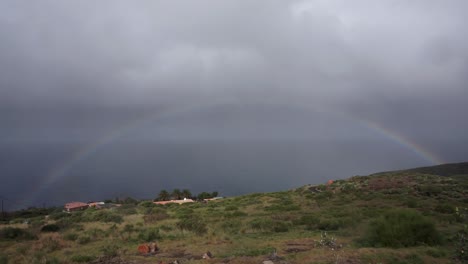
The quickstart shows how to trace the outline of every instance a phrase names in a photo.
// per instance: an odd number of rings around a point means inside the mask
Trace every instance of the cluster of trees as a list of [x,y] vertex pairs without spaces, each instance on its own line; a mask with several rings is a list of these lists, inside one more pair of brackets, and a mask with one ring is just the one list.
[[176,200],[185,199],[183,198],[191,199],[195,199],[201,200],[215,197],[219,196],[217,191],[211,192],[213,193],[203,192],[195,196],[193,196],[190,190],[186,189],[181,190],[177,188],[170,192],[164,189],[160,191],[158,195],[154,200],[157,201],[167,201],[172,199]]

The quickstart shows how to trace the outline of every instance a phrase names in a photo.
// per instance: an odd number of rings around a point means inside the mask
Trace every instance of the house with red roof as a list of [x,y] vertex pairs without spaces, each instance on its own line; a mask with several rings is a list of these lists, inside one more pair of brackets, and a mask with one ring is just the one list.
[[68,212],[77,211],[86,209],[90,206],[86,203],[80,202],[71,202],[66,204],[65,203],[64,210]]

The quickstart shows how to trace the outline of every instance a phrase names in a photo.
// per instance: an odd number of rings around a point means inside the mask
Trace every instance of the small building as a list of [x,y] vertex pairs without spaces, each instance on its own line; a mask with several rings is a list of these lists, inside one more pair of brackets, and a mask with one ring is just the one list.
[[69,212],[83,210],[87,209],[90,206],[86,203],[80,202],[72,202],[65,204],[65,206],[64,207],[65,211]]
[[162,201],[157,201],[152,203],[156,204],[163,205],[171,203],[183,204],[186,203],[192,203],[195,201],[191,199],[184,198],[183,200],[178,200]]
[[203,201],[210,201],[222,199],[225,197],[215,197],[211,198],[203,199]]
[[88,205],[89,207],[93,207],[97,209],[99,209],[104,208],[105,204],[104,202],[89,202]]

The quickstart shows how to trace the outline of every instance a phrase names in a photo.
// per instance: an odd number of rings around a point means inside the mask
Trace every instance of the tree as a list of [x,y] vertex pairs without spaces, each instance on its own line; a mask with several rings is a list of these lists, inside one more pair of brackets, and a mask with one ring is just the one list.
[[135,199],[131,197],[126,197],[123,201],[124,204],[134,204],[134,205],[138,204],[138,200]]
[[205,192],[201,192],[203,193],[198,194],[197,199],[200,200],[213,198],[218,196],[219,193],[216,191],[215,191],[211,193]]
[[185,198],[189,199],[193,196],[192,195],[189,189],[183,189],[182,192],[182,196]]
[[203,192],[199,194],[198,193],[197,199],[200,200],[212,198],[211,194],[207,192]]
[[172,196],[175,200],[176,199],[180,200],[182,197],[182,191],[181,193],[180,189],[177,189],[177,188],[172,191]]
[[170,196],[169,192],[168,191],[163,189],[164,190],[161,190],[157,198],[157,200],[161,201],[165,201],[169,200]]

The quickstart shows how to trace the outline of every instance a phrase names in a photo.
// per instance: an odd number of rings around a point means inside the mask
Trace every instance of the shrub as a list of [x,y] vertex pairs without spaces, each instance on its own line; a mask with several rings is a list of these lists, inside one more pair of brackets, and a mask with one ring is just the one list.
[[78,243],[84,245],[82,244],[86,244],[90,242],[91,241],[91,237],[88,235],[82,235],[78,237],[76,241]]
[[89,212],[88,210],[84,216],[84,220],[90,222],[94,221],[105,222],[112,222],[119,223],[123,222],[123,220],[122,216],[116,213],[109,210],[90,210]]
[[405,257],[405,261],[406,259],[407,263],[416,264],[424,264],[424,260],[419,256],[416,254],[410,254]]
[[169,214],[167,214],[165,210],[162,210],[158,208],[155,208],[158,210],[152,210],[154,211],[149,214],[145,215],[143,218],[145,223],[148,224],[153,223],[166,219],[170,217]]
[[249,222],[250,227],[255,230],[258,230],[264,232],[287,232],[289,229],[290,224],[287,223],[283,221],[276,221],[269,219],[260,218],[256,218]]
[[327,234],[327,232],[323,232],[322,231],[320,240],[316,242],[316,246],[323,247],[327,247],[333,249],[339,248],[339,246],[336,241],[336,238]]
[[237,206],[233,205],[228,205],[227,207],[226,205],[225,211],[235,211],[239,209]]
[[407,199],[406,198],[405,205],[410,208],[415,208],[419,206],[418,201],[415,199],[411,197]]
[[443,204],[439,204],[433,209],[437,212],[447,214],[451,214],[455,213],[455,207],[447,203],[441,203]]
[[427,185],[422,185],[418,187],[418,191],[422,194],[428,196],[436,196],[440,194],[443,191],[441,187],[436,185],[429,184]]
[[49,225],[45,225],[41,228],[41,232],[56,232],[60,230],[59,226],[55,224],[47,224]]
[[371,246],[397,247],[409,247],[421,244],[436,245],[442,241],[440,235],[431,221],[415,211],[405,210],[394,210],[389,212],[388,212],[381,217],[371,222],[366,239]]
[[69,214],[65,212],[57,212],[52,214],[51,213],[50,218],[54,220],[58,220],[63,218],[70,217],[70,214]]
[[160,229],[167,232],[169,231],[172,231],[173,229],[173,227],[168,225],[162,225],[161,224]]
[[64,239],[66,240],[73,241],[77,240],[78,236],[78,234],[74,233],[68,233],[64,235]]
[[124,204],[121,206],[116,208],[116,211],[121,215],[128,215],[137,214],[136,206],[132,204]]
[[108,244],[102,247],[101,248],[101,252],[103,253],[104,257],[115,257],[119,255],[120,248],[117,244],[111,243],[113,244]]
[[237,220],[227,220],[222,223],[221,228],[227,233],[231,234],[235,234],[239,233],[240,229],[242,225],[241,221]]
[[179,206],[181,207],[177,209],[175,215],[178,218],[184,218],[189,216],[193,214],[194,210],[190,208],[183,206]]
[[160,231],[159,228],[150,228],[141,230],[140,231],[138,235],[138,239],[142,241],[149,242],[161,239],[163,237],[160,235]]
[[309,226],[313,226],[314,227],[320,222],[320,218],[319,218],[315,215],[314,215],[308,214],[310,215],[305,215],[301,216],[301,218],[292,222],[294,223],[292,224],[297,225],[305,225],[309,227]]
[[23,229],[19,228],[7,227],[5,228],[0,230],[0,239],[3,240],[29,240],[36,239],[36,236]]
[[455,258],[461,262],[464,263],[468,263],[468,228],[465,224],[464,229],[460,230],[457,233],[455,237]]
[[344,222],[342,220],[336,219],[329,219],[325,218],[327,219],[320,219],[319,222],[316,227],[321,230],[327,231],[336,230],[337,230],[344,225]]
[[8,264],[8,257],[5,255],[0,255],[0,264]]
[[270,230],[272,225],[273,225],[273,221],[270,219],[258,218],[251,220],[249,224],[252,229],[262,231],[268,231]]
[[233,211],[229,213],[230,212],[225,213],[224,216],[225,218],[240,217],[247,216],[247,213],[241,211],[235,210],[237,211]]
[[64,242],[58,235],[53,235],[49,236],[46,236],[41,238],[39,242],[38,240],[38,248],[39,248],[45,252],[48,253],[59,250],[65,247],[65,243]]
[[88,263],[94,260],[95,258],[96,260],[96,257],[87,255],[75,255],[71,257],[71,261],[75,262],[84,263]]
[[446,257],[447,254],[446,253],[444,250],[435,248],[429,248],[426,252],[426,254],[430,256],[435,258],[439,258]]
[[183,231],[184,230],[190,231],[195,233],[199,235],[205,234],[208,230],[207,229],[206,224],[201,217],[192,214],[187,216],[186,216],[181,219],[176,223],[177,227]]
[[287,223],[278,221],[275,221],[273,226],[272,227],[272,231],[277,232],[275,233],[284,232],[288,232],[289,230],[289,225]]

